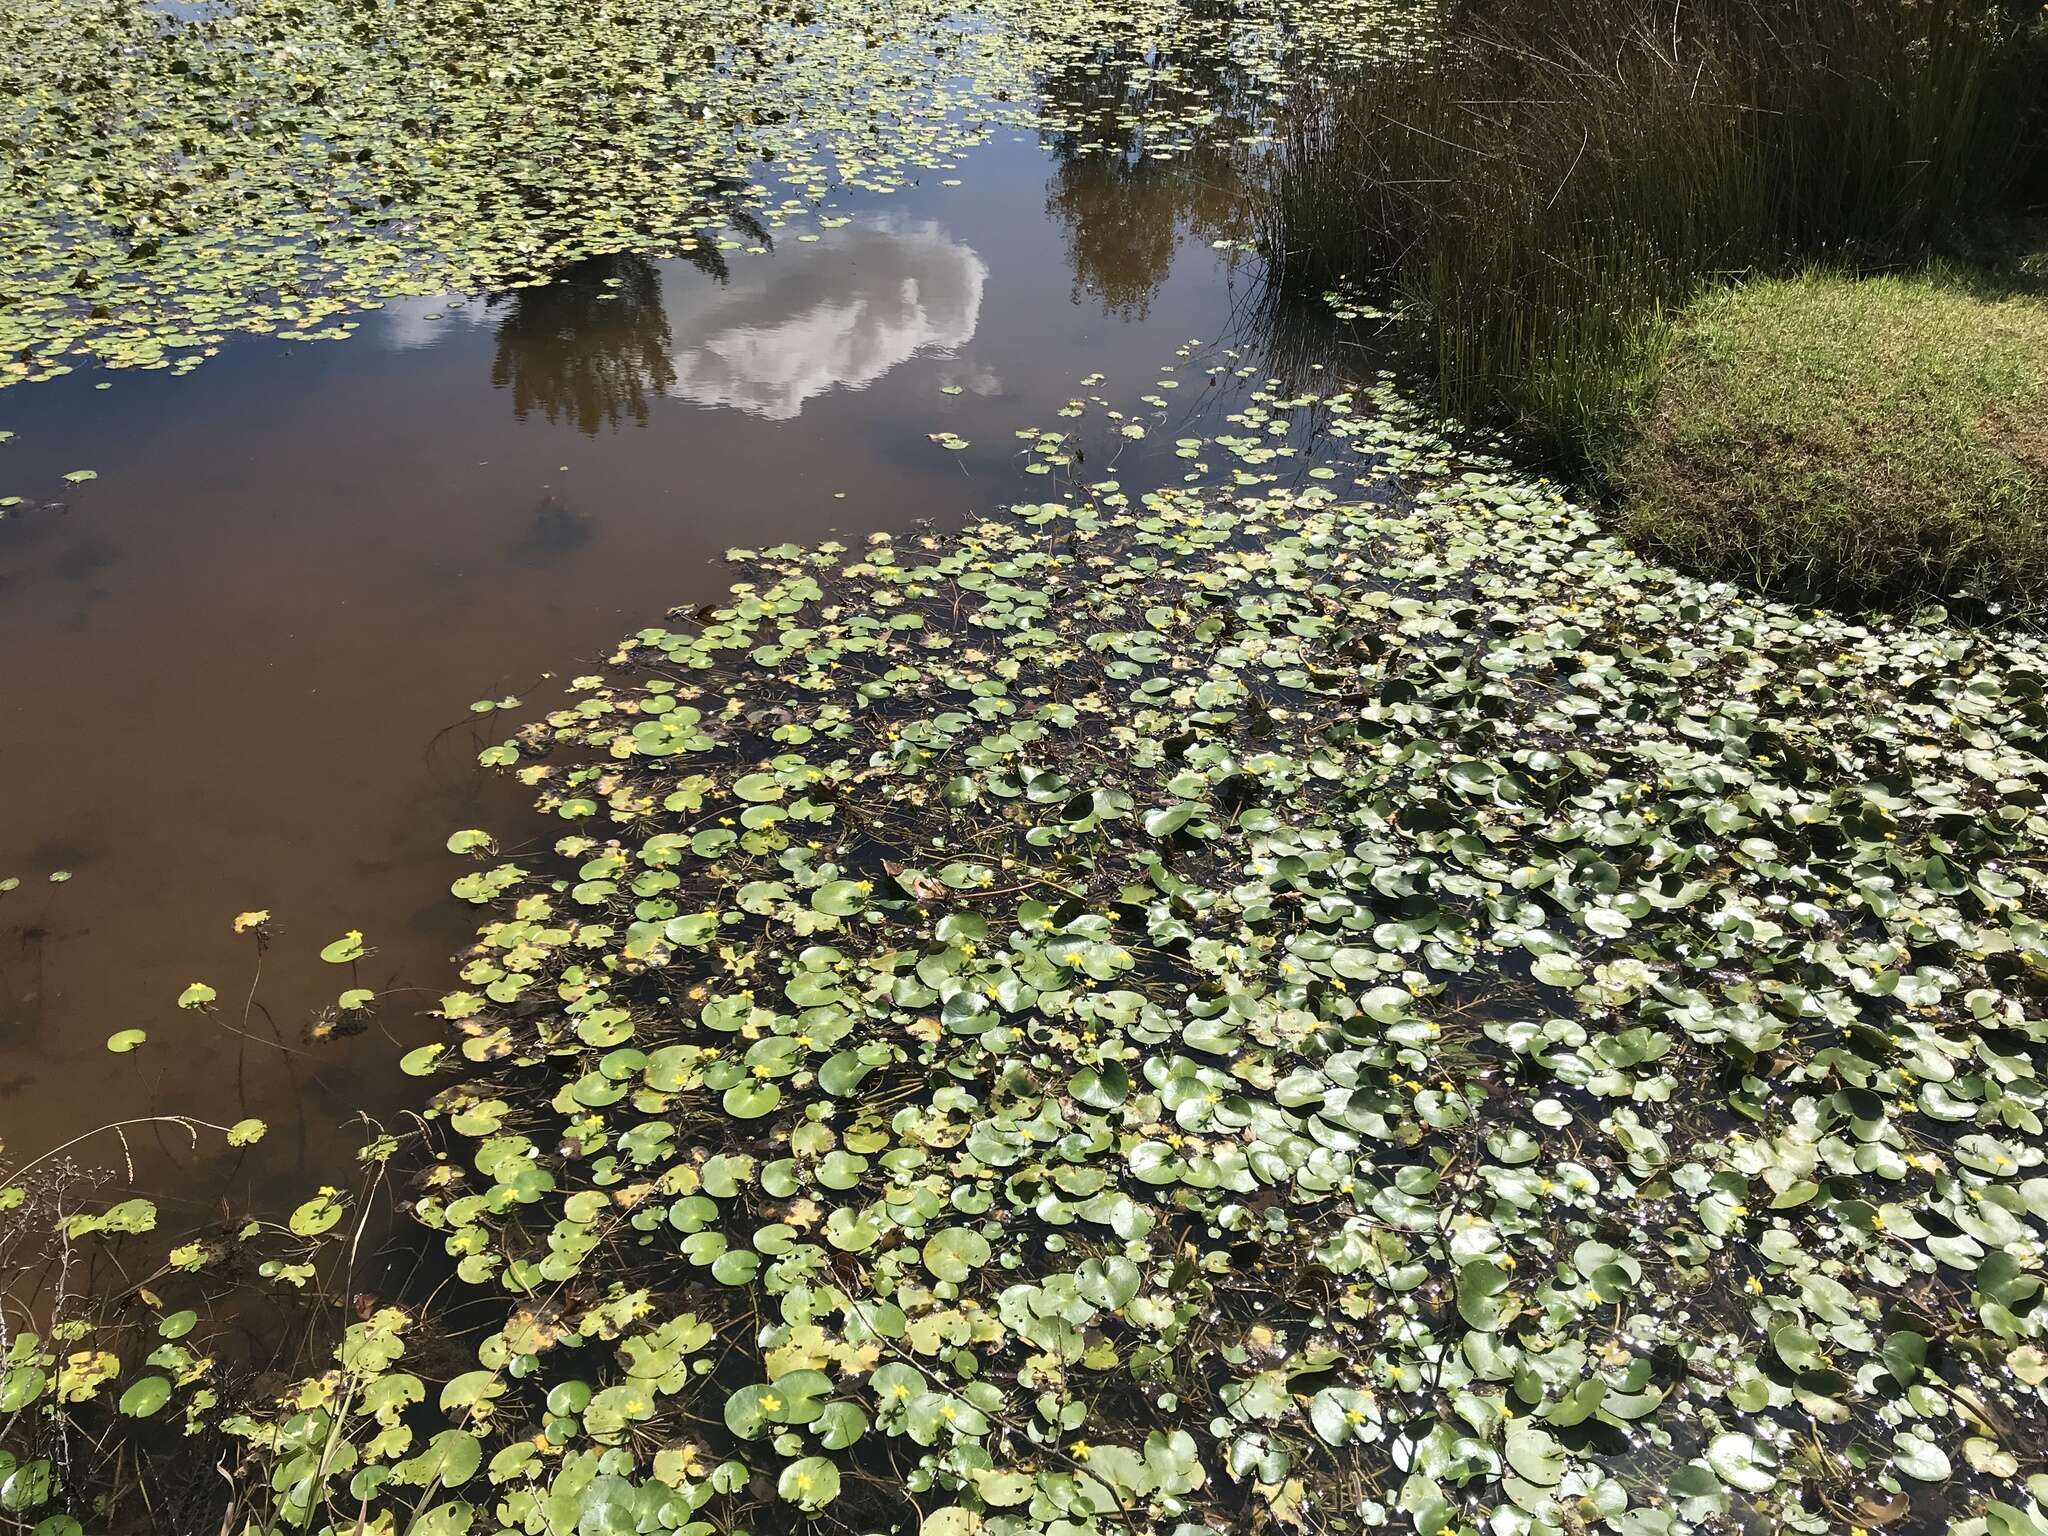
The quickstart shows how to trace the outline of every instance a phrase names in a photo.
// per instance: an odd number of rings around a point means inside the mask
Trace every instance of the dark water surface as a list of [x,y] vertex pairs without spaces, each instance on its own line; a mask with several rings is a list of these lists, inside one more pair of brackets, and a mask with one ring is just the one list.
[[[493,301],[404,300],[370,316],[351,340],[302,344],[240,338],[191,375],[88,372],[0,391],[4,488],[29,495],[0,525],[1,873],[23,883],[0,900],[0,1124],[8,1153],[25,1158],[105,1123],[168,1113],[271,1122],[267,1140],[172,1181],[162,1159],[190,1160],[182,1135],[155,1125],[128,1130],[140,1174],[173,1225],[230,1191],[263,1202],[335,1178],[362,1137],[346,1125],[357,1108],[388,1119],[420,1096],[393,1059],[443,1026],[428,1016],[476,919],[446,888],[463,867],[442,846],[456,827],[513,825],[522,791],[478,772],[474,754],[531,715],[475,716],[470,700],[546,698],[546,673],[569,677],[628,632],[723,591],[723,549],[952,521],[1029,498],[1014,430],[1049,425],[1086,374],[1135,396],[1181,342],[1223,334],[1256,277],[1210,247],[1229,194],[1185,164],[1121,175],[1111,164],[1056,160],[1024,136],[1006,135],[974,154],[957,187],[929,179],[895,198],[841,199],[820,237],[700,264],[609,258]],[[351,1036],[320,1027],[340,991],[360,984],[381,994],[367,1027]],[[248,1012],[255,943],[229,931],[238,911],[271,911],[276,937]],[[360,928],[376,952],[351,972],[316,959],[322,944]],[[219,989],[217,1012],[179,1011],[174,1000],[195,979]],[[143,1050],[114,1056],[104,1041],[128,1027],[149,1031]],[[102,1136],[80,1150],[94,1164],[119,1163],[121,1146]],[[932,443],[936,431],[970,440],[958,453]]]

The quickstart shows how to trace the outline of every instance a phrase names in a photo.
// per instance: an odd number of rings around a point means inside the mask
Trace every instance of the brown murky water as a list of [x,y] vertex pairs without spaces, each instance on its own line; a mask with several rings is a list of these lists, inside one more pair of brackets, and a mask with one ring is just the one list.
[[[840,205],[852,223],[715,269],[624,259],[589,264],[556,285],[485,302],[403,301],[371,317],[352,340],[305,345],[243,339],[191,375],[88,374],[0,391],[10,486],[60,485],[67,470],[97,470],[64,504],[18,507],[0,526],[1,872],[23,882],[0,900],[0,1121],[9,1153],[28,1156],[104,1124],[164,1113],[269,1120],[271,1135],[251,1153],[193,1156],[177,1131],[137,1125],[127,1140],[170,1225],[230,1192],[259,1201],[335,1177],[361,1136],[345,1126],[358,1108],[388,1119],[417,1097],[394,1057],[441,1027],[427,1016],[475,919],[446,889],[461,868],[442,845],[456,827],[512,825],[516,791],[479,773],[474,754],[517,723],[470,713],[469,700],[536,697],[632,629],[721,592],[724,548],[957,519],[1029,498],[1014,429],[1045,423],[1093,372],[1109,391],[1136,393],[1182,341],[1225,334],[1257,276],[1211,247],[1232,199],[1212,167],[1060,162],[1023,136],[981,149],[963,183]],[[323,1011],[350,985],[374,987],[381,1000],[361,1033],[321,1039]],[[229,931],[236,912],[271,910],[277,937],[253,995],[254,942]],[[356,927],[376,949],[354,974],[316,959],[321,945]],[[219,989],[217,1012],[179,1011],[174,1000],[195,979]],[[90,1162],[119,1164],[121,1144],[101,1135],[81,1150]],[[109,1055],[110,1033],[145,1028],[144,1050]],[[942,430],[971,441],[957,453],[929,441]]]

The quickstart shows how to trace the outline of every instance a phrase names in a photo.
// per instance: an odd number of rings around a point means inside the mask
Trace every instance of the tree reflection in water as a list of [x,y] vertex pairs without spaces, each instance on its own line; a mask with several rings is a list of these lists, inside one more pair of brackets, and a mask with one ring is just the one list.
[[672,335],[663,304],[661,273],[654,262],[644,257],[624,254],[590,258],[563,270],[543,285],[515,290],[498,301],[506,310],[497,328],[492,383],[512,391],[514,414],[523,419],[536,408],[551,422],[565,419],[590,436],[627,418],[644,425],[651,403],[674,382]]
[[1184,235],[1205,239],[1236,238],[1244,218],[1237,174],[1227,154],[1202,152],[1168,161],[1147,159],[1143,154],[1074,153],[1057,150],[1056,172],[1048,187],[1047,207],[1062,229],[1074,275],[1072,295],[1094,294],[1108,312],[1126,319],[1142,319],[1154,294],[1168,275],[1175,251]]
[[[1238,139],[1264,121],[1266,92],[1225,54],[1202,48],[1183,58],[1158,50],[1138,59],[1122,48],[1106,46],[1062,71],[1047,87],[1066,126],[1043,137],[1055,161],[1046,207],[1063,232],[1074,276],[1073,295],[1093,294],[1113,316],[1142,319],[1169,269],[1182,238],[1242,240],[1250,233],[1243,146]],[[1191,9],[1227,17],[1230,7],[1194,0]],[[1163,140],[1176,145],[1170,158],[1152,154]],[[1210,119],[1194,124],[1190,112]]]
[[[978,256],[934,222],[893,215],[864,217],[827,232],[821,240],[746,262],[733,272],[709,246],[685,257],[714,283],[697,285],[676,267],[636,256],[597,257],[566,269],[546,285],[516,290],[491,301],[504,309],[496,334],[493,383],[512,392],[516,416],[536,411],[590,435],[629,419],[644,424],[660,396],[782,420],[797,416],[808,400],[835,388],[861,389],[919,353],[958,358],[975,336],[988,269]],[[736,220],[756,244],[767,245],[767,230]]]

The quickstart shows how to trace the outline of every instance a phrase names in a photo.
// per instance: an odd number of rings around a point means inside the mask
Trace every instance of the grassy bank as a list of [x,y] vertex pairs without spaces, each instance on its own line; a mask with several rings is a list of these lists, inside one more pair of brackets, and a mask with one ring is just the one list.
[[2036,620],[2048,595],[2048,303],[2035,296],[1991,294],[1944,276],[1855,280],[1812,274],[1710,293],[1693,308],[1664,368],[1639,431],[1611,471],[1626,528],[1636,542],[1681,565],[1814,600],[1866,601],[1959,593]]
[[1674,310],[1729,274],[1794,271],[1814,262],[1863,267],[1915,259],[1981,224],[2028,174],[2028,137],[2040,127],[2027,76],[2040,62],[2020,12],[1978,0],[1934,0],[1908,7],[1855,0],[1532,1],[1523,5],[1467,4],[1435,52],[1305,96],[1275,167],[1264,234],[1281,280],[1324,285],[1342,277],[1389,286],[1429,315],[1443,405],[1455,414],[1501,416],[1567,461],[1584,466],[1611,454],[1654,389]]

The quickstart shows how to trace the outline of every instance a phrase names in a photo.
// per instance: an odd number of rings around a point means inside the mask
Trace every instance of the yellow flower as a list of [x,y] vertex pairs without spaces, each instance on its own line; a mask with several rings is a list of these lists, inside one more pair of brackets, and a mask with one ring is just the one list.
[[1085,1461],[1089,1458],[1092,1448],[1084,1441],[1076,1441],[1070,1448],[1071,1455],[1079,1460]]
[[778,1412],[783,1405],[780,1399],[771,1394],[763,1396],[760,1400],[760,1406],[764,1412],[771,1413]]

